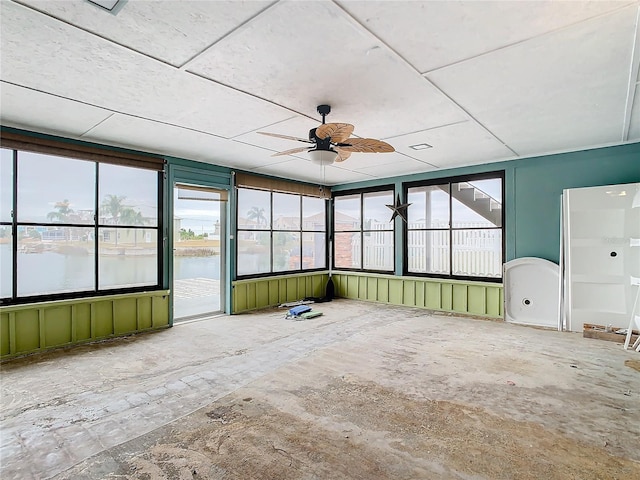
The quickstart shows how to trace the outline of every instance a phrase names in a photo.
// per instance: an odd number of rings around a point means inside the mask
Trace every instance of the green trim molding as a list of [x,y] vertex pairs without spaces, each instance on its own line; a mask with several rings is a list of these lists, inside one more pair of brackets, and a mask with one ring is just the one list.
[[51,349],[169,327],[169,290],[106,296],[9,306],[0,308],[0,358],[4,359],[26,354],[40,352]]
[[[500,283],[463,281],[432,278],[371,274],[357,272],[349,273],[341,272],[332,274],[336,297],[362,300],[470,315],[503,319],[503,287]],[[300,274],[244,280],[233,282],[233,314],[259,309],[277,306],[283,303],[297,301],[310,296],[323,297],[328,277],[327,271],[322,273]]]

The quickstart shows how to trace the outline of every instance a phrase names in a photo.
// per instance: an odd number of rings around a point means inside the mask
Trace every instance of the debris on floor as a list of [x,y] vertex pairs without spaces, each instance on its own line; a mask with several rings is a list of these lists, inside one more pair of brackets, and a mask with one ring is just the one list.
[[[614,327],[610,325],[606,325],[589,324],[584,324],[583,337],[588,338],[610,341],[620,343],[624,343],[627,330],[626,328]],[[640,332],[634,330],[632,333],[632,342],[634,342]]]
[[305,320],[317,317],[322,315],[322,313],[317,311],[312,311],[311,307],[307,305],[299,305],[289,309],[285,317],[286,319]]

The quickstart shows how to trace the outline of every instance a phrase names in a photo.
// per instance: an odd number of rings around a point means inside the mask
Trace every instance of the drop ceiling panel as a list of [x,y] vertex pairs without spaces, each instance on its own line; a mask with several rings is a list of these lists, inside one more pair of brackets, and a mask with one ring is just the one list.
[[[138,118],[115,114],[82,137],[85,140],[143,150],[150,152],[226,166],[234,166],[238,168],[252,168],[262,164],[269,159],[269,152],[262,149],[198,132]],[[153,144],[153,148],[148,147]]]
[[619,8],[632,2],[598,2],[521,1],[517,2],[489,1],[438,2],[434,1],[373,2],[369,1],[339,1],[340,5],[422,73],[525,40]]
[[439,70],[427,76],[518,154],[523,155],[620,142],[637,8],[626,9],[462,63]]
[[[87,33],[15,4],[2,3],[2,74],[4,80],[96,106],[103,106],[118,112],[178,125],[226,137],[236,135],[290,117],[292,112],[189,74],[130,51]],[[250,114],[236,115],[228,112],[250,112]]]
[[351,123],[355,125],[355,134],[364,137],[390,136],[462,120],[467,116],[420,75],[345,14],[343,10],[331,2],[286,2],[281,2],[221,41],[190,64],[189,70],[204,76],[287,106],[306,115],[316,116],[315,108],[318,103],[330,102],[334,109],[326,121]]
[[352,171],[334,166],[322,166],[314,164],[307,160],[301,159],[294,159],[266,166],[255,168],[254,172],[272,175],[290,179],[297,179],[314,183],[329,185],[351,182],[370,180],[374,179],[375,177],[362,173]]
[[111,115],[109,111],[13,85],[2,82],[0,89],[0,104],[2,108],[0,117],[3,125],[21,128],[34,128],[43,133],[59,134],[63,133],[73,136],[79,136]]
[[[467,121],[385,140],[394,145],[397,151],[441,168],[483,163],[513,157],[514,153],[506,147],[488,132],[475,122]],[[423,144],[424,143],[433,147],[422,150],[416,150],[409,147],[413,145]]]
[[387,178],[392,177],[426,172],[436,170],[436,167],[405,156],[398,155],[399,159],[392,164],[388,164],[372,165],[366,168],[358,169],[359,172],[368,174],[380,178]]
[[353,153],[345,162],[338,162],[341,167],[356,171],[361,171],[367,173],[369,168],[387,165],[389,170],[393,170],[393,164],[400,162],[405,161],[406,157],[396,152],[391,153]]
[[193,1],[189,2],[165,1],[128,1],[119,12],[115,15],[91,4],[86,0],[67,0],[63,1],[39,0],[24,0],[22,3],[106,38],[174,65],[179,66],[201,51],[268,6],[272,1]]

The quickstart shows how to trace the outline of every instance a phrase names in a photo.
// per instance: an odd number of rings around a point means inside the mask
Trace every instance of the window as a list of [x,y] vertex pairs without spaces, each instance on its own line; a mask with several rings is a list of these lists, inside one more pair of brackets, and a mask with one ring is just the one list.
[[378,271],[393,271],[395,267],[394,240],[394,225],[390,221],[392,211],[386,206],[394,204],[394,189],[387,190],[352,193],[336,196],[334,200],[334,266],[339,269]]
[[0,215],[0,260],[3,266],[0,281],[0,296],[3,304],[71,297],[81,295],[133,290],[137,287],[158,287],[161,280],[159,262],[161,257],[159,196],[161,177],[157,169],[139,168],[41,153],[3,148],[1,152]]
[[447,277],[501,279],[503,251],[503,212],[502,208],[503,182],[501,174],[492,174],[451,180],[439,180],[435,183],[411,184],[407,186],[408,210],[408,221],[406,227],[406,271],[410,274],[423,274]]
[[326,268],[326,215],[324,199],[297,194],[276,192],[246,188],[237,188],[237,277],[277,273],[293,272]]

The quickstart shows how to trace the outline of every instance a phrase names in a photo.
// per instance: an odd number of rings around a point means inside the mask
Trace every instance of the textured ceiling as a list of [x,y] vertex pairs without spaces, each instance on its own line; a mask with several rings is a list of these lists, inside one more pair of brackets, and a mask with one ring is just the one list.
[[[0,0],[0,120],[5,125],[297,179],[333,185],[544,154],[640,141],[640,34],[638,30],[639,1],[426,2],[418,1],[127,1],[115,15],[84,0]],[[323,168],[311,163],[306,153],[272,158],[271,154],[303,145],[294,141],[258,135],[259,130],[304,138],[321,120],[315,107],[325,102],[333,107],[326,121],[353,123],[356,136],[383,139],[395,147],[395,154],[353,154],[347,161]],[[423,142],[432,147],[424,150],[410,148]]]

